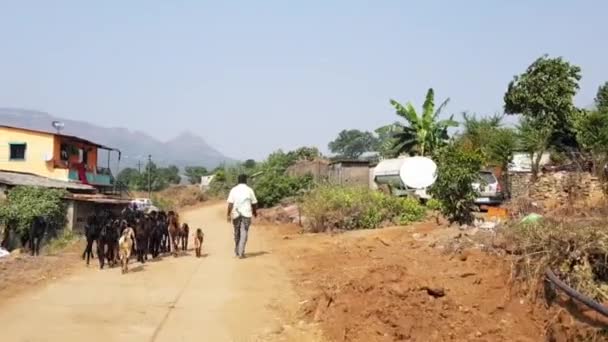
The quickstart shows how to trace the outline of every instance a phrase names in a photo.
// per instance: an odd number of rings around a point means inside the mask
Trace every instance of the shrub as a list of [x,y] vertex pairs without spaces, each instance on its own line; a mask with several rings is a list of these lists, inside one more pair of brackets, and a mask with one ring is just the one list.
[[213,179],[210,184],[208,192],[211,196],[219,197],[223,198],[227,196],[230,190],[237,182],[237,178],[240,170],[237,168],[226,168],[217,171]]
[[47,220],[49,220],[54,228],[59,229],[64,227],[66,209],[62,199],[66,194],[64,190],[59,190],[36,187],[24,186],[19,186],[9,190],[5,204],[0,207],[0,221],[14,223],[17,233],[20,234],[28,230],[35,217],[40,216]]
[[69,245],[78,239],[78,236],[73,233],[72,231],[68,230],[63,230],[58,236],[50,240],[47,247],[47,254],[53,255],[63,250]]
[[162,196],[156,195],[152,195],[151,199],[154,204],[159,210],[166,211],[176,210],[177,209],[175,203],[172,199]]
[[418,200],[413,198],[407,197],[402,198],[384,195],[383,194],[385,206],[387,203],[393,210],[388,212],[389,216],[393,223],[405,225],[414,222],[422,220],[425,216],[426,212],[426,208],[420,204]]
[[600,302],[608,301],[608,232],[606,228],[606,220],[583,222],[578,221],[570,223],[557,222],[546,219],[534,224],[517,224],[504,228],[501,234],[516,255],[514,272],[516,279],[528,284],[527,289],[532,294],[536,294],[544,278],[544,273],[547,268],[551,269],[567,284],[578,291],[591,297]]
[[432,198],[428,200],[427,201],[425,204],[428,209],[434,211],[439,211],[442,209],[440,201],[434,198]]
[[345,230],[364,229],[371,229],[379,227],[384,224],[406,224],[423,219],[425,215],[425,208],[414,199],[393,197],[366,188],[331,186],[324,185],[316,188],[304,196],[302,203],[302,212],[306,219],[306,225],[309,230],[316,232],[337,229]]
[[477,151],[468,151],[463,149],[455,144],[451,144],[439,151],[436,159],[438,167],[437,172],[437,179],[430,192],[440,203],[442,212],[450,222],[469,223],[473,220],[472,210],[477,193],[473,187],[472,183],[479,180],[479,174],[482,164],[482,155]]
[[255,191],[260,206],[265,207],[270,207],[275,205],[285,198],[297,195],[310,188],[313,184],[312,177],[308,176],[302,177],[292,177],[285,174],[286,169],[297,160],[302,159],[313,159],[320,154],[317,149],[311,148],[302,148],[288,153],[279,150],[270,154],[264,162],[254,164],[252,168],[234,167],[221,169],[217,171],[208,191],[211,196],[223,197],[227,196],[231,188],[237,184],[237,177],[241,173],[250,175],[249,183]]
[[261,207],[270,207],[275,205],[285,198],[297,195],[302,191],[310,188],[313,183],[312,177],[308,176],[302,177],[293,177],[283,174],[278,174],[270,172],[261,175],[261,176],[253,181],[253,187],[255,191],[258,202]]

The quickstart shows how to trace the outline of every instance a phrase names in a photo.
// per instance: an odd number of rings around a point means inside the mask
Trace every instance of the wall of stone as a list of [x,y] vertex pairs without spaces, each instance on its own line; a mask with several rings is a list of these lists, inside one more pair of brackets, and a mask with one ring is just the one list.
[[532,182],[530,173],[509,173],[512,198],[522,197],[527,197],[534,201],[541,202],[549,201],[556,205],[562,205],[572,202],[602,197],[602,187],[598,178],[586,172],[573,172],[562,171],[558,172],[543,173],[536,182]]

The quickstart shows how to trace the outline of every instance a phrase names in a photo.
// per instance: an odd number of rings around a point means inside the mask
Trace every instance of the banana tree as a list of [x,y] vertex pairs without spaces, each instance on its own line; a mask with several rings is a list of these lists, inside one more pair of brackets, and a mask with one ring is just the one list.
[[449,99],[444,100],[439,107],[435,110],[434,92],[432,88],[427,91],[425,100],[420,115],[409,101],[405,106],[394,100],[389,101],[396,108],[396,114],[405,119],[407,124],[396,123],[396,132],[394,135],[395,141],[393,150],[398,154],[411,154],[423,156],[430,155],[438,148],[446,144],[448,137],[448,128],[458,126],[457,122],[453,120],[453,116],[446,120],[438,120],[441,112],[449,102]]
[[382,158],[393,158],[398,155],[395,151],[395,142],[396,144],[395,134],[401,131],[401,124],[397,122],[391,124],[379,127],[374,131],[377,136],[377,144],[376,149]]

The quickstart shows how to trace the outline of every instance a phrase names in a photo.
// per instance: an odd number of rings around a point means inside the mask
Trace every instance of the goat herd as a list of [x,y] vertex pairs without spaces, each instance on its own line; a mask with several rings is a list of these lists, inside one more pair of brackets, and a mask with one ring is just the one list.
[[[188,247],[189,227],[186,223],[180,225],[178,214],[172,211],[165,213],[164,211],[145,213],[127,207],[117,216],[108,211],[88,217],[85,227],[85,234],[87,243],[82,256],[88,266],[93,253],[93,246],[95,242],[100,266],[103,270],[106,263],[112,268],[120,261],[123,274],[128,272],[128,265],[131,255],[135,255],[138,262],[145,263],[147,259],[150,253],[153,259],[164,253],[171,253],[176,257],[179,251],[186,251]],[[204,236],[201,229],[197,229],[195,237],[195,250],[197,258],[201,256],[201,249]]]

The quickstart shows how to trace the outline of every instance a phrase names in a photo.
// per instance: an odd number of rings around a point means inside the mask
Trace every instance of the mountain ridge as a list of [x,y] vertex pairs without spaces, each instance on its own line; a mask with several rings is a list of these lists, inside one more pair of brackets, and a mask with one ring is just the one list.
[[135,167],[140,161],[145,162],[150,153],[154,162],[160,166],[175,165],[181,168],[188,166],[204,166],[208,168],[213,168],[221,164],[234,162],[234,159],[227,157],[211,146],[200,136],[189,130],[184,130],[176,136],[166,141],[158,139],[145,132],[124,127],[104,127],[85,121],[63,118],[41,111],[18,108],[0,107],[0,124],[10,126],[53,132],[51,125],[52,121],[62,121],[66,126],[60,133],[76,136],[118,149],[122,151],[121,167]]

